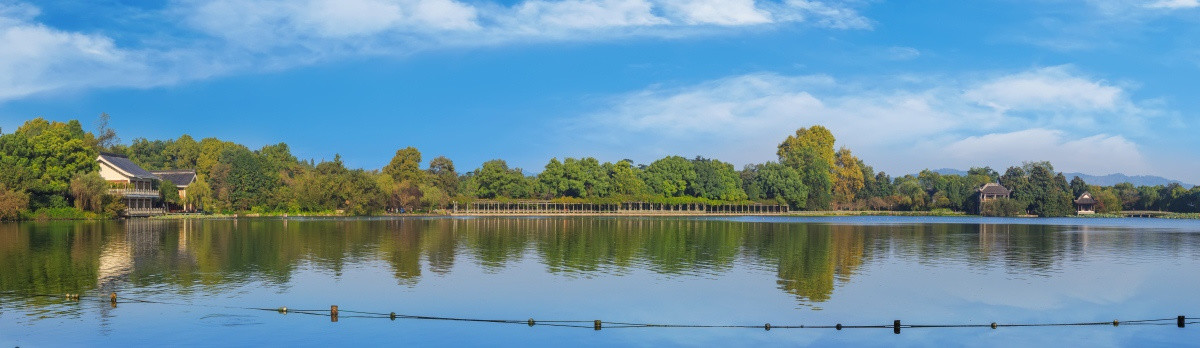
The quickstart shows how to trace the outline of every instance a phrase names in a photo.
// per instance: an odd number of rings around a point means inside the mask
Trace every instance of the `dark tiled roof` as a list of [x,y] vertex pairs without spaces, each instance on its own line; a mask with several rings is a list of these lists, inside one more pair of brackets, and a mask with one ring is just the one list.
[[196,172],[193,170],[171,170],[167,171],[152,171],[150,172],[157,176],[162,180],[169,181],[179,187],[185,187],[191,183],[196,177]]
[[979,192],[986,194],[1007,195],[1011,193],[1011,191],[1003,186],[995,183],[989,183],[978,189]]
[[1077,204],[1096,204],[1097,202],[1090,193],[1091,192],[1084,192],[1079,198],[1074,201]]
[[157,179],[157,176],[147,171],[134,163],[127,158],[122,156],[104,153],[100,153],[100,157],[120,170],[129,173],[135,178],[148,179]]

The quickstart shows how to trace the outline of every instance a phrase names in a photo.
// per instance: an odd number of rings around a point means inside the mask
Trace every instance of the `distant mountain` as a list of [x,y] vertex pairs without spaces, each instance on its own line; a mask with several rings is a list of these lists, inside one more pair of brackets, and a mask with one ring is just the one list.
[[[1192,188],[1194,185],[1178,181],[1157,176],[1149,176],[1145,175],[1131,176],[1119,173],[1100,176],[1078,173],[1062,173],[1070,180],[1077,175],[1090,185],[1110,186],[1125,182],[1131,183],[1135,186],[1148,186],[1167,185],[1171,183],[1179,183],[1186,188]],[[934,172],[944,175],[966,175],[968,171],[948,168],[935,169]]]

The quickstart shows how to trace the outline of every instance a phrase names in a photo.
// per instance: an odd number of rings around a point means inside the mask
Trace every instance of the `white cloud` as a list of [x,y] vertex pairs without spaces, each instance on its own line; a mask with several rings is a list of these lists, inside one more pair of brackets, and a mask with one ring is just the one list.
[[832,28],[870,28],[856,23],[869,23],[847,4],[810,1],[698,0],[525,0],[510,6],[486,1],[445,0],[175,0],[163,11],[151,13],[179,26],[151,40],[121,40],[122,46],[103,32],[84,33],[61,30],[37,22],[38,7],[24,3],[0,3],[0,102],[44,92],[102,87],[151,87],[248,70],[276,70],[363,55],[404,55],[428,49],[556,41],[604,40],[635,36],[671,38],[710,33],[735,27],[801,22]]
[[886,59],[899,61],[916,59],[916,58],[920,57],[921,53],[918,49],[910,47],[891,47],[886,50],[885,55]]
[[1095,174],[1126,173],[1146,173],[1150,167],[1136,144],[1122,136],[1102,134],[1076,138],[1070,138],[1065,131],[1037,128],[1005,133],[995,133],[969,137],[944,146],[943,153],[949,157],[945,163],[960,168],[976,165],[988,165],[998,168],[1027,161],[1050,161],[1061,170],[1066,168]]
[[451,0],[308,0],[302,1],[264,0],[258,1],[214,0],[198,2],[185,2],[179,11],[199,30],[247,47],[265,49],[283,46],[307,46],[323,44],[322,40],[343,43],[345,39],[382,37],[395,32],[421,33],[472,30],[479,29],[475,7]]
[[0,101],[22,97],[45,91],[69,88],[120,86],[139,86],[153,83],[148,73],[150,69],[146,62],[147,58],[143,52],[122,49],[116,46],[111,38],[101,35],[85,34],[58,30],[30,21],[39,14],[36,8],[26,5],[0,5]]
[[[1014,73],[980,81],[959,81],[950,79],[874,78],[863,83],[836,80],[828,76],[783,76],[765,73],[736,76],[677,88],[653,88],[616,97],[606,109],[578,119],[571,134],[588,134],[587,152],[598,148],[639,161],[651,161],[664,155],[701,155],[731,161],[738,165],[773,160],[777,144],[797,128],[820,124],[832,129],[840,146],[847,146],[876,168],[903,174],[929,167],[1009,166],[1032,160],[1051,160],[1063,170],[1103,173],[1117,172],[1142,173],[1150,169],[1133,139],[1139,135],[1128,123],[1154,115],[1154,110],[1127,99],[1124,89],[1068,72],[1066,68],[1048,68]],[[1071,88],[1092,92],[1082,96],[1071,93]],[[1118,118],[1129,122],[1108,122]],[[1026,110],[1053,110],[1031,113]],[[1085,97],[1087,103],[1074,100]]]
[[1193,8],[1200,7],[1200,1],[1196,0],[1159,0],[1146,5],[1146,6],[1150,8],[1171,9],[1176,9]]
[[791,10],[792,16],[796,16],[801,18],[810,17],[818,24],[825,27],[843,29],[867,29],[871,28],[871,21],[860,15],[855,11],[847,7],[831,5],[827,2],[823,2],[810,0],[788,0],[786,4]]
[[1102,81],[1095,81],[1071,74],[1067,67],[1059,66],[1040,69],[1003,77],[976,87],[966,92],[966,97],[975,102],[1003,111],[1043,111],[1076,110],[1088,111],[1103,110],[1112,110],[1125,103],[1121,88],[1109,85]]
[[670,11],[678,13],[685,23],[692,24],[741,25],[769,23],[773,21],[770,13],[757,7],[754,0],[663,0],[664,7]]
[[652,14],[652,4],[643,0],[571,0],[555,2],[532,0],[523,3],[518,7],[513,26],[522,28],[521,32],[530,32],[534,33],[552,28],[565,29],[589,29],[619,27],[664,25],[670,22],[666,19]]
[[[191,25],[203,32],[252,48],[298,47],[316,49],[323,44],[337,45],[342,48],[393,47],[400,51],[412,50],[407,46],[417,42],[431,46],[492,44],[536,39],[559,40],[590,40],[615,36],[634,35],[675,37],[716,27],[730,27],[798,22],[808,22],[815,26],[842,29],[869,29],[869,21],[847,5],[805,0],[775,1],[731,0],[527,0],[508,6],[487,2],[468,2],[449,0],[306,0],[296,1],[274,0],[226,0],[196,1],[188,0],[181,3],[175,12],[183,14]],[[360,42],[346,42],[347,38],[367,39]]]

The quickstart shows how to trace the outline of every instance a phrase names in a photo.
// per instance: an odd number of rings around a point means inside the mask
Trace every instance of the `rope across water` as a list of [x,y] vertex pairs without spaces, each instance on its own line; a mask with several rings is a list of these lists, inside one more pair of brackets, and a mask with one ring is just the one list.
[[398,319],[467,322],[594,329],[671,328],[744,329],[836,329],[891,329],[898,334],[901,329],[964,328],[999,328],[1081,326],[1098,326],[1149,325],[1160,326],[1175,325],[1180,328],[1200,323],[1194,316],[1178,316],[1171,318],[1097,322],[1035,323],[943,324],[903,324],[898,319],[890,325],[776,325],[769,324],[755,325],[649,323],[591,320],[536,320],[532,318],[523,320],[474,318],[435,316],[348,310],[339,310],[336,305],[328,309],[293,309],[285,307],[272,308],[213,305],[162,301],[125,297],[117,297],[115,293],[105,296],[86,296],[78,294],[42,294],[0,291],[0,295],[19,297],[40,297],[60,299],[65,301],[76,302],[86,299],[108,302],[115,306],[118,302],[200,307],[241,310],[278,312],[284,314],[298,314],[330,317],[334,322],[339,318],[385,319],[394,320]]

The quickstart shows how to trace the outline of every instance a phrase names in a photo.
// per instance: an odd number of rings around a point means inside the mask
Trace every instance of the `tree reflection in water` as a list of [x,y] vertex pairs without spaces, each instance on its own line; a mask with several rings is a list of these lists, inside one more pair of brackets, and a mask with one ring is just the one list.
[[347,266],[377,261],[385,262],[400,285],[416,286],[426,274],[448,275],[459,261],[495,273],[525,260],[540,262],[548,273],[564,277],[621,276],[637,269],[669,276],[720,276],[742,262],[758,269],[775,269],[778,287],[804,303],[828,302],[840,284],[849,281],[860,269],[885,256],[930,263],[961,262],[973,267],[1007,267],[1044,274],[1065,258],[1077,257],[1091,246],[1110,249],[1195,247],[1196,239],[1184,234],[1149,234],[1143,235],[1081,233],[1066,227],[1019,224],[895,224],[779,223],[657,218],[279,219],[264,218],[232,220],[137,220],[94,222],[29,222],[0,224],[0,290],[51,294],[88,292],[105,293],[115,288],[172,289],[179,292],[214,291],[255,281],[284,287],[299,267],[309,267],[339,277]]

